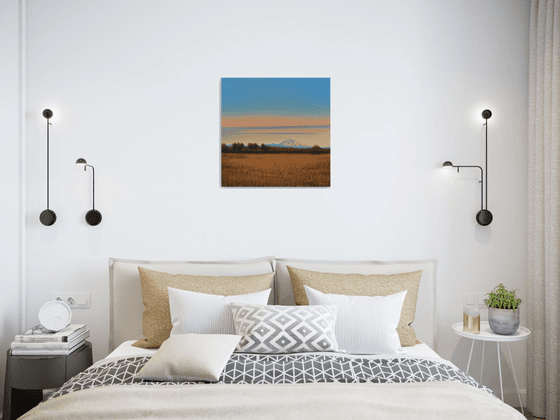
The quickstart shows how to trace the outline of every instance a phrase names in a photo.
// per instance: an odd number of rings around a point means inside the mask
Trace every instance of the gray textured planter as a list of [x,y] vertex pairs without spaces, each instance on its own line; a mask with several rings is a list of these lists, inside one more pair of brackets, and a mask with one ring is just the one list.
[[506,335],[512,335],[518,330],[519,324],[519,308],[514,310],[510,309],[499,309],[488,307],[488,315],[489,325],[492,330],[497,334]]

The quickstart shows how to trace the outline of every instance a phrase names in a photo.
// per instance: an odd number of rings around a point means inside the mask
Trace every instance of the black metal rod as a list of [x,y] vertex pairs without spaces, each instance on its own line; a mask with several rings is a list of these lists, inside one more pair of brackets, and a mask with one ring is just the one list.
[[86,165],[88,164],[84,165],[84,171],[86,168],[86,166],[88,166],[92,168],[93,174],[93,208],[95,211],[95,171],[93,166],[91,165]]
[[479,168],[481,172],[481,179],[479,182],[481,185],[481,210],[484,209],[483,202],[483,186],[484,176],[484,172],[482,167],[476,165],[472,166],[460,165],[454,165],[452,166],[457,168],[457,172],[459,172],[459,168]]
[[485,124],[486,138],[486,161],[485,165],[486,175],[485,181],[486,199],[486,210],[488,207],[488,172],[487,168],[488,156],[488,136],[487,132],[488,128],[488,120],[487,118]]
[[47,178],[47,210],[49,210],[49,183],[50,185],[49,178],[49,148],[50,150],[49,143],[49,128],[50,122],[49,124],[49,120],[47,117]]
[[92,167],[93,177],[93,209],[95,209],[95,173],[94,168],[95,167],[91,166]]

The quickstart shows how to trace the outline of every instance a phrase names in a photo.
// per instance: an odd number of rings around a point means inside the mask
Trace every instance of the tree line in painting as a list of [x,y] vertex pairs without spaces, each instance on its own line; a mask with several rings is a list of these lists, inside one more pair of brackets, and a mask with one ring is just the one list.
[[256,143],[249,143],[246,145],[243,143],[234,143],[230,145],[222,144],[222,153],[292,153],[315,154],[330,154],[330,148],[321,148],[320,146],[316,145],[306,148],[278,147],[271,146],[264,144],[259,145]]

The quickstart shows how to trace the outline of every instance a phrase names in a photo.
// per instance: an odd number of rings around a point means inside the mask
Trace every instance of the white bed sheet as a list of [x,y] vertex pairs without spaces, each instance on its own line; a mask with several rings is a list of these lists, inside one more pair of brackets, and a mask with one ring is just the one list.
[[[138,340],[130,340],[122,343],[104,359],[123,358],[137,356],[153,355],[158,349],[144,349],[132,346],[132,344]],[[401,353],[392,356],[399,357],[419,357],[445,360],[426,344],[422,343],[423,344],[418,344],[412,347],[401,347],[400,349]],[[369,357],[362,355],[356,355],[356,357]],[[377,357],[386,355],[374,355]]]

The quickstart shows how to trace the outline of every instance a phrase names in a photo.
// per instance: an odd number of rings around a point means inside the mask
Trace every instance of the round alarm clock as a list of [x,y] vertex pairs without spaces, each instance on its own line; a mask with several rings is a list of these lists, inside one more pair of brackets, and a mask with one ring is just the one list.
[[72,310],[65,302],[57,300],[53,300],[45,303],[41,308],[39,312],[39,318],[40,322],[47,330],[58,331],[69,325],[72,317]]

